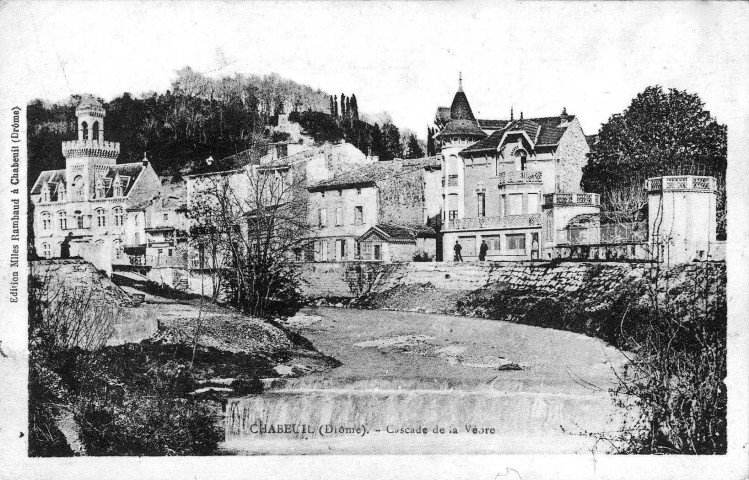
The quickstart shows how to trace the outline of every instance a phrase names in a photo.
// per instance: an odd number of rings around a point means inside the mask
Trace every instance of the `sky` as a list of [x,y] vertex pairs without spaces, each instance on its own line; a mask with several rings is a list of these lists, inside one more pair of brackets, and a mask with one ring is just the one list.
[[507,118],[511,107],[528,117],[557,115],[564,109],[578,116],[586,134],[595,133],[612,114],[620,112],[647,86],[655,84],[697,92],[717,119],[735,109],[746,88],[725,88],[747,78],[730,78],[747,64],[747,55],[739,45],[749,44],[745,28],[748,8],[740,4],[676,3],[521,2],[337,2],[333,3],[225,2],[86,2],[7,2],[0,7],[1,49],[0,78],[11,79],[3,85],[28,100],[35,97],[58,102],[75,93],[89,92],[109,100],[127,91],[135,94],[168,89],[176,71],[187,65],[210,76],[273,72],[334,94],[356,93],[361,112],[389,112],[397,126],[414,130],[423,138],[438,106],[449,106],[462,71],[464,89],[477,118]]

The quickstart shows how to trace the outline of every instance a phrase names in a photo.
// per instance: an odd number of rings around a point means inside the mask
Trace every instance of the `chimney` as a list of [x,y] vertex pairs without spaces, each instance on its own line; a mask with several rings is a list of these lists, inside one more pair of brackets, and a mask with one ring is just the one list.
[[563,107],[563,110],[560,116],[561,122],[563,124],[567,122],[568,120],[568,115],[566,109],[566,107]]
[[142,164],[145,168],[146,167],[149,165],[149,161],[146,155],[146,153],[144,150],[144,155],[142,160]]

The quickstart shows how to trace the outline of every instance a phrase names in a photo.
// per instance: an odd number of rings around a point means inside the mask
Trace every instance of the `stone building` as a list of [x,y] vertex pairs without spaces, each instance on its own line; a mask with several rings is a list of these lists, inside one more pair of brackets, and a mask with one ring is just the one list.
[[555,241],[553,233],[576,215],[599,212],[599,195],[580,192],[580,181],[589,150],[588,143],[577,118],[563,110],[559,116],[530,118],[514,119],[512,113],[509,120],[476,120],[461,84],[449,110],[441,106],[437,112],[438,123],[445,126],[435,137],[443,159],[443,254],[445,259],[452,259],[455,241],[461,244],[463,257],[468,260],[477,258],[482,241],[488,245],[487,259],[502,260],[519,260],[549,258]]
[[309,223],[313,229],[314,238],[300,259],[312,261],[383,260],[411,260],[416,253],[425,253],[428,258],[434,258],[436,253],[434,227],[425,227],[438,212],[426,199],[437,197],[438,193],[430,191],[438,184],[432,177],[440,175],[433,158],[414,160],[398,160],[378,162],[337,175],[331,179],[310,186],[310,212]]
[[100,102],[92,97],[86,97],[76,109],[78,136],[76,140],[62,142],[62,150],[66,163],[64,169],[41,172],[29,195],[34,206],[34,223],[35,245],[38,256],[49,258],[60,256],[63,241],[69,243],[71,256],[81,256],[103,270],[111,272],[111,263],[124,253],[127,209],[152,197],[158,193],[160,186],[159,178],[145,156],[142,162],[122,164],[115,163],[120,150],[119,143],[105,141],[104,117],[106,113]]

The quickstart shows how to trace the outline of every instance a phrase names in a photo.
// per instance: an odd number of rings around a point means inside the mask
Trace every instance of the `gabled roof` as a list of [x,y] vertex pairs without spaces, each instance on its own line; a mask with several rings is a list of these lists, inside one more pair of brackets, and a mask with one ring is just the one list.
[[382,161],[369,164],[339,174],[328,180],[322,181],[308,187],[308,191],[313,192],[338,189],[374,186],[378,180],[383,180],[396,174],[415,170],[422,167],[421,165],[405,166],[401,160],[393,160],[391,161]]
[[504,128],[511,120],[494,120],[478,119],[478,123],[480,128],[487,130],[496,130]]
[[385,223],[379,223],[373,227],[359,237],[360,240],[375,234],[384,240],[389,241],[415,241],[416,238],[432,238],[436,236],[436,232],[431,227],[424,225],[401,225]]
[[463,150],[461,153],[468,153],[480,151],[495,150],[499,147],[500,142],[505,134],[514,131],[524,131],[534,143],[536,148],[543,147],[553,146],[557,145],[565,132],[570,121],[576,118],[572,115],[568,115],[565,122],[560,116],[552,117],[541,117],[510,121],[499,120],[491,122],[507,122],[504,128],[494,132],[488,137]]
[[45,171],[41,172],[35,184],[30,193],[32,195],[37,195],[41,194],[43,186],[47,183],[51,182],[56,183],[65,182],[65,169],[55,170]]

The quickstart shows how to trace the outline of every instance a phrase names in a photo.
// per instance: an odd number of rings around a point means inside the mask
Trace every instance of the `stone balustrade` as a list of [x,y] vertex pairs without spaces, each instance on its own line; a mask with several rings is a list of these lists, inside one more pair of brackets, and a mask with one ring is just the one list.
[[678,191],[682,190],[703,191],[714,191],[717,189],[716,178],[707,176],[689,176],[668,176],[651,178],[646,181],[646,191],[653,191],[674,190]]
[[93,157],[116,158],[120,152],[120,146],[119,142],[115,142],[99,140],[75,140],[62,142],[62,153],[66,158],[81,157]]
[[541,184],[543,181],[543,175],[541,171],[522,170],[524,171],[519,171],[503,172],[499,173],[497,177],[500,185],[519,184]]
[[553,194],[544,194],[544,205],[552,206],[563,206],[567,205],[582,206],[600,206],[600,195],[593,193],[553,193]]
[[524,214],[520,215],[510,215],[494,217],[466,218],[452,220],[448,222],[448,229],[461,230],[490,229],[494,229],[498,228],[503,229],[541,226],[541,214]]

